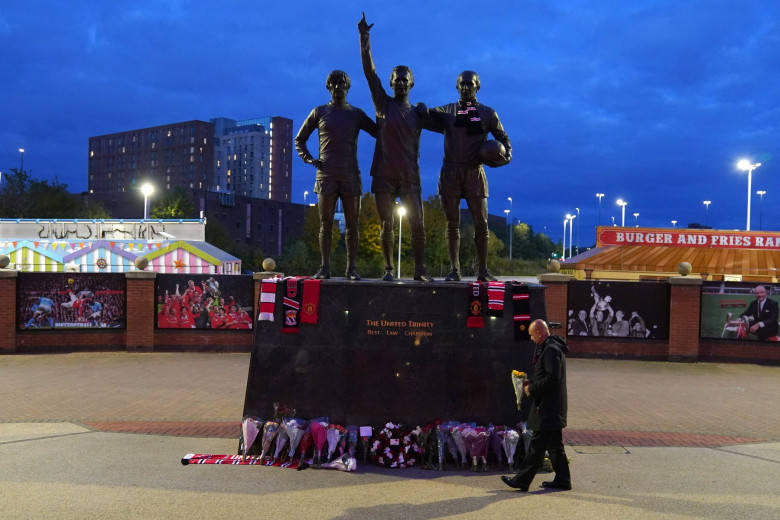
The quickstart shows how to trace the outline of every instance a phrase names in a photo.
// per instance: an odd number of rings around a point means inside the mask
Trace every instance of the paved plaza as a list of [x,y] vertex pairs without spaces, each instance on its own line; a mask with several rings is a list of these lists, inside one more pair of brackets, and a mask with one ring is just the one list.
[[697,364],[569,359],[569,427],[564,431],[575,489],[568,492],[549,492],[537,486],[550,475],[538,475],[529,493],[519,493],[501,484],[498,472],[475,474],[463,471],[388,470],[360,465],[356,474],[325,470],[298,471],[252,466],[181,466],[180,459],[186,453],[235,453],[250,354],[152,353],[77,353],[53,355],[0,355],[0,518],[266,518],[286,516],[331,519],[523,518],[530,515],[551,518],[729,518],[780,518],[780,413],[780,367],[731,364]]

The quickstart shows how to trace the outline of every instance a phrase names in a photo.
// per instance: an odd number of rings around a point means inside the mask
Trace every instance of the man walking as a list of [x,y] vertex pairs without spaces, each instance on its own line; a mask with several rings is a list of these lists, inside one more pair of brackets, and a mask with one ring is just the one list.
[[563,444],[562,429],[566,427],[567,417],[566,365],[565,356],[569,349],[565,339],[550,335],[547,323],[539,318],[529,326],[529,334],[533,342],[537,345],[534,355],[534,367],[532,376],[524,387],[524,393],[532,399],[527,423],[527,427],[532,433],[529,450],[514,477],[501,476],[502,481],[509,486],[526,492],[544,458],[545,450],[549,453],[555,476],[554,480],[542,482],[542,487],[565,490],[571,490],[571,478],[568,463]]

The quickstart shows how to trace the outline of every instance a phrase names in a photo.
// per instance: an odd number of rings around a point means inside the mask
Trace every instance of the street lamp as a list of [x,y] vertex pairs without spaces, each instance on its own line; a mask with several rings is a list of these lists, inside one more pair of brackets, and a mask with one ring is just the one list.
[[402,223],[402,219],[406,212],[404,207],[399,205],[398,209],[399,219],[399,234],[398,265],[398,277],[400,280],[401,274],[401,243]]
[[756,192],[760,197],[760,214],[759,225],[759,229],[762,230],[762,215],[763,199],[763,195],[767,193],[766,192],[765,190],[759,190]]
[[635,218],[635,227],[638,227],[638,219],[639,213],[637,212],[635,213],[633,213],[633,215]]
[[146,183],[141,186],[141,190],[144,196],[144,212],[143,217],[145,221],[148,218],[149,210],[149,196],[154,192],[154,188],[150,183]]
[[24,149],[22,148],[19,149],[20,155],[20,172],[24,171],[23,165]]
[[601,214],[602,198],[603,198],[605,194],[603,193],[597,193],[596,196],[598,198],[599,202],[598,224],[599,227],[601,224]]
[[512,211],[513,202],[512,197],[508,197],[508,201],[510,202],[510,209],[509,213],[510,221],[510,236],[509,259],[511,263],[512,257],[512,247],[513,225],[513,219],[511,215],[512,213],[511,209]]
[[615,217],[613,216],[611,216],[612,221],[612,225],[613,227],[616,226],[615,219]]
[[615,204],[622,206],[622,212],[621,227],[625,227],[625,208],[628,203],[627,202],[622,200],[623,199],[618,199]]
[[[509,235],[509,259],[511,263],[512,251],[512,224],[508,223]],[[504,211],[507,216],[507,221],[508,221],[510,212],[510,210],[506,209]]]
[[572,236],[573,220],[578,217],[575,215],[567,215],[570,221],[569,228],[569,257],[573,256],[572,255],[572,243],[573,245]]
[[673,223],[673,228],[676,228],[676,223],[679,221],[675,220],[671,220],[672,225]]
[[750,229],[750,221],[751,197],[752,171],[761,165],[761,163],[752,163],[746,159],[742,159],[737,163],[737,167],[742,170],[747,170],[748,172],[747,204],[747,217],[746,230],[749,231]]
[[305,206],[306,203],[306,198],[309,192],[308,191],[304,191],[303,196],[303,200]]
[[707,200],[703,201],[703,205],[704,204],[706,208],[705,215],[705,227],[709,226],[708,225],[708,210],[709,206],[711,203],[711,201]]
[[565,260],[566,254],[566,229],[567,225],[570,215],[567,214],[565,219],[563,222],[563,236],[562,249],[561,260]]
[[[579,238],[580,224],[580,220],[578,220],[577,233],[576,247],[575,248],[577,254],[579,254]],[[577,212],[577,217],[581,216],[580,215],[580,210],[579,208],[575,208]]]

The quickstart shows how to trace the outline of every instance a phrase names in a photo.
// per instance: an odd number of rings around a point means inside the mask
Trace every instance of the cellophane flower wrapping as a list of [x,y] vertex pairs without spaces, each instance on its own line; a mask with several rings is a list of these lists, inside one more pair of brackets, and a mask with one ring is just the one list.
[[288,440],[288,435],[285,423],[281,423],[276,437],[275,451],[272,463],[275,463],[287,442]]
[[243,450],[242,459],[245,460],[257,437],[258,433],[262,428],[262,421],[263,420],[251,417],[245,417],[242,423]]
[[448,443],[451,442],[451,437],[449,431],[449,426],[445,423],[437,424],[436,431],[438,463],[438,469],[442,470],[444,466],[446,458],[446,452],[448,448]]
[[[301,458],[302,463],[306,457],[306,453],[313,444],[313,437],[309,426],[304,432],[299,444],[300,460]],[[313,462],[310,459],[309,463]]]
[[435,436],[436,428],[435,424],[428,424],[423,427],[417,427],[413,432],[416,436],[419,449],[419,455],[422,461],[422,466],[427,469],[434,469],[434,457],[436,454],[436,434]]
[[305,420],[297,418],[286,420],[286,429],[289,439],[289,444],[290,446],[288,455],[290,459],[292,459],[298,447],[300,441],[303,436],[305,429]]
[[514,457],[517,446],[520,439],[520,434],[515,430],[510,428],[505,431],[502,443],[507,460],[510,465],[514,462]]
[[496,456],[499,464],[503,463],[503,458],[502,437],[500,433],[504,430],[504,426],[492,426],[489,428],[490,434],[490,446],[493,452]]
[[315,455],[315,465],[317,468],[321,464],[322,458],[322,451],[327,439],[328,424],[329,423],[326,417],[316,419],[311,422],[310,428],[316,452]]
[[344,435],[344,427],[336,424],[331,424],[327,431],[327,435],[328,449],[327,460],[331,460],[335,453],[340,441]]
[[460,424],[456,426],[453,426],[450,430],[450,434],[455,444],[457,451],[460,456],[460,461],[461,465],[467,463],[468,450],[465,439],[463,437],[463,429],[470,426],[464,424]]
[[323,468],[341,470],[339,471],[351,472],[357,470],[357,463],[355,457],[351,457],[349,454],[345,454],[328,463],[327,463],[322,466]]
[[472,461],[472,466],[475,468],[480,460],[485,466],[487,463],[487,451],[489,446],[490,432],[485,428],[480,426],[474,427],[469,426],[462,430],[462,436],[465,442]]
[[266,455],[270,453],[272,442],[278,433],[278,423],[274,421],[266,421],[263,427],[262,442],[262,446],[261,459],[263,459]]
[[518,371],[513,369],[511,375],[512,383],[516,399],[517,409],[519,412],[521,409],[521,405],[524,394],[524,388],[523,390],[524,383],[527,379],[527,376],[525,372]]
[[346,453],[348,453],[350,457],[354,457],[357,450],[358,438],[358,427],[353,425],[347,426],[346,437],[346,447],[347,445]]

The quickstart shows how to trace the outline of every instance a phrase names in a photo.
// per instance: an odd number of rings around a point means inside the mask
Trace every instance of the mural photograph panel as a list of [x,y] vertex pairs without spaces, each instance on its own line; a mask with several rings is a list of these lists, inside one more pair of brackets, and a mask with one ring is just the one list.
[[76,273],[18,273],[17,313],[19,330],[87,329],[126,328],[126,284],[124,274]]
[[194,274],[179,275],[169,274],[159,274],[156,279],[156,325],[158,329],[244,330],[252,328],[252,322],[254,291],[254,283],[251,276]]
[[669,321],[669,287],[668,283],[648,282],[587,281],[573,281],[568,284],[568,300],[569,306],[566,327],[568,336],[599,337],[624,337],[648,339],[664,339],[668,337]]
[[780,342],[778,334],[780,329],[778,311],[778,301],[780,301],[780,287],[770,284],[743,282],[721,282],[704,282],[701,291],[701,301],[700,336],[706,338],[749,340],[765,342]]

